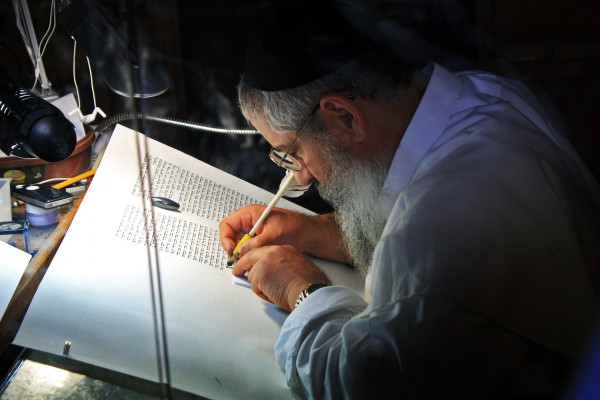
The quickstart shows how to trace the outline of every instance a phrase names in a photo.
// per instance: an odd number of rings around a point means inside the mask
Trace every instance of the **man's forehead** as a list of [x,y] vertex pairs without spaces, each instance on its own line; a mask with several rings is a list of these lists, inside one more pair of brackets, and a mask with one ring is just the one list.
[[278,133],[273,131],[266,119],[266,118],[262,112],[256,115],[249,117],[249,121],[252,126],[267,140],[272,147],[278,150],[285,150],[295,138],[293,134]]
[[250,125],[262,135],[265,136],[265,133],[269,133],[271,130],[269,125],[263,113],[259,112],[252,115],[248,117],[248,121]]

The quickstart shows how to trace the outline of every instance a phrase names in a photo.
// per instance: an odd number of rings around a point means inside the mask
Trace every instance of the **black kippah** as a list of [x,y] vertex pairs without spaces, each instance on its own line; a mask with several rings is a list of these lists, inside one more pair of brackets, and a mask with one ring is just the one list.
[[259,19],[256,29],[249,43],[244,70],[245,80],[250,86],[263,91],[276,91],[294,88],[308,83],[334,71],[357,57],[371,41],[348,16],[336,1],[324,0],[296,0],[294,1],[280,1]]

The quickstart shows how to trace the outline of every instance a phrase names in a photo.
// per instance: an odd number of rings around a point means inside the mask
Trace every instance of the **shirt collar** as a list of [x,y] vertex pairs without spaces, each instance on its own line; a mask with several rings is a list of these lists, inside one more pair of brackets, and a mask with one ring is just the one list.
[[389,215],[398,196],[408,185],[417,168],[420,161],[434,142],[441,136],[456,103],[460,87],[460,78],[433,62],[422,71],[426,76],[430,76],[429,83],[417,108],[407,128],[399,145],[383,185],[381,200],[382,211],[386,217]]

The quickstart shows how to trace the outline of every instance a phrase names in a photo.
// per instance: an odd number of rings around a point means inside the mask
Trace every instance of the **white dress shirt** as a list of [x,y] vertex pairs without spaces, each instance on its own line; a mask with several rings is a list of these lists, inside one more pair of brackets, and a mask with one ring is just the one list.
[[600,259],[600,189],[567,141],[552,127],[532,94],[521,83],[486,73],[476,72],[451,73],[434,63],[424,71],[431,80],[397,150],[382,191],[381,210],[389,218],[373,258],[369,303],[346,287],[334,286],[320,289],[306,299],[286,320],[274,352],[291,386],[299,396],[314,398],[485,398],[492,395],[547,395],[563,358],[578,357],[598,311],[598,270]]

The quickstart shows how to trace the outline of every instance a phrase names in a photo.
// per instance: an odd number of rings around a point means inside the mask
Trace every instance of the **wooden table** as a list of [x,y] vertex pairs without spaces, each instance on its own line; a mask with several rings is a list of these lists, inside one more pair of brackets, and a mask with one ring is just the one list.
[[[46,271],[63,239],[85,195],[81,195],[70,206],[63,206],[61,217],[57,225],[45,228],[31,228],[29,248],[38,251],[28,265],[14,293],[0,322],[0,356],[14,340],[24,316]],[[15,244],[23,250],[25,246],[22,237],[14,237]],[[19,219],[19,213],[24,213],[24,206],[23,210],[15,209],[13,215],[14,219]]]

